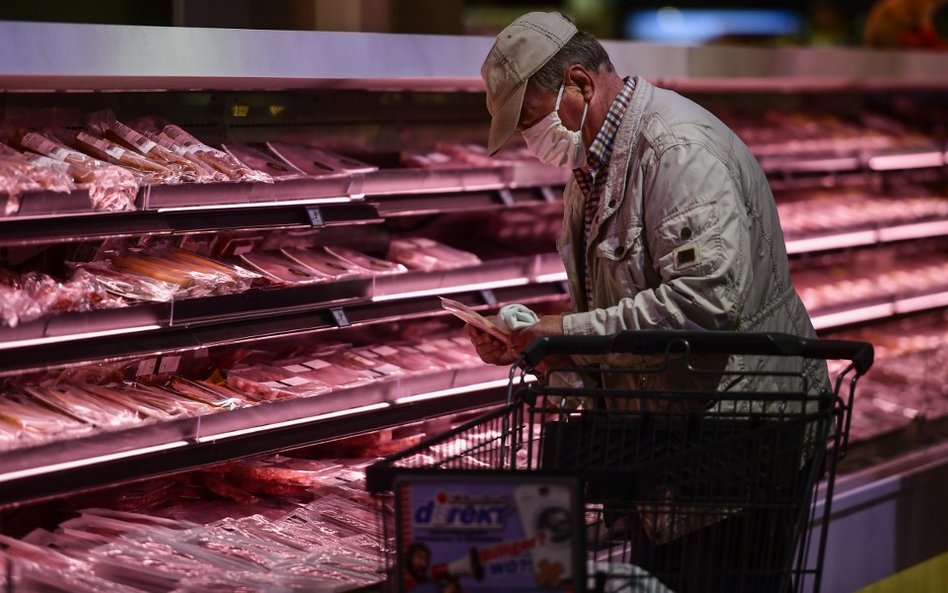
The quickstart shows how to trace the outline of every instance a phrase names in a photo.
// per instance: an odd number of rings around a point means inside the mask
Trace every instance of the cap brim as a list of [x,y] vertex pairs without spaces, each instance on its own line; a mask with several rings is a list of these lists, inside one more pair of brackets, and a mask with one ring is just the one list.
[[524,97],[527,85],[526,81],[523,81],[492,116],[488,142],[488,154],[493,155],[506,143],[516,130],[520,117]]

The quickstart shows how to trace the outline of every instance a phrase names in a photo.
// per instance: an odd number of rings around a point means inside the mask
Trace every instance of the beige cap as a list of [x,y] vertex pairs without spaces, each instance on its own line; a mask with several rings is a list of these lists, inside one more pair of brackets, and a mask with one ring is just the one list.
[[515,131],[518,123],[528,79],[553,57],[577,31],[575,25],[559,13],[531,12],[520,17],[500,32],[481,69],[481,75],[485,82],[487,90],[487,107],[492,116],[487,152],[492,155],[499,150]]

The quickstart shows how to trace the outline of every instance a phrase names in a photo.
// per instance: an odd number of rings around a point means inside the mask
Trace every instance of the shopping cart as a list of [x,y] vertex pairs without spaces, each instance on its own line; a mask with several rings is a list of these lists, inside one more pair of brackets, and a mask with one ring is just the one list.
[[[612,336],[543,338],[532,344],[512,369],[508,404],[366,468],[367,488],[377,496],[386,531],[386,558],[391,584],[404,591],[421,581],[438,579],[423,561],[406,585],[409,511],[396,495],[414,482],[455,483],[460,490],[469,479],[531,484],[540,476],[577,479],[582,501],[569,511],[578,518],[571,542],[579,541],[586,558],[566,571],[573,579],[538,579],[538,590],[655,591],[797,592],[819,590],[837,462],[845,451],[856,382],[873,364],[873,346],[862,342],[804,339],[784,334],[706,332],[626,331]],[[492,581],[489,548],[474,546],[462,557],[453,582],[467,590],[529,590],[499,576]],[[851,361],[830,386],[810,384],[804,363],[825,365],[825,358]],[[780,357],[785,371],[728,371],[721,362],[738,355],[759,361],[763,357]],[[539,560],[538,546],[550,551],[554,528],[540,525],[540,536],[520,533],[516,551]],[[826,494],[821,516],[815,517],[815,493],[821,480]],[[540,564],[523,562],[524,570],[540,572]],[[476,516],[476,501],[470,504],[470,517]]]

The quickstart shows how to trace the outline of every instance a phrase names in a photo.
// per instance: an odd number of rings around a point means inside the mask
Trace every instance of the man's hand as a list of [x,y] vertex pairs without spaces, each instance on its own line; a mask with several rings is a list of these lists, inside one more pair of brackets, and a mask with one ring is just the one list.
[[[534,341],[539,338],[547,336],[558,336],[563,335],[563,315],[551,315],[549,316],[542,316],[538,322],[525,328],[513,332],[511,336],[513,347],[517,352],[521,352]],[[560,368],[572,366],[572,361],[568,355],[552,355],[546,357],[538,363],[536,370],[545,372],[552,368]]]
[[512,346],[515,351],[520,352],[535,340],[542,337],[549,336],[558,336],[563,335],[563,315],[548,315],[540,317],[537,323],[516,331],[512,332],[511,337]]
[[485,363],[503,366],[508,366],[514,363],[518,357],[518,353],[511,350],[507,344],[491,335],[471,325],[466,324],[463,329],[464,333],[468,336],[474,346],[479,356]]

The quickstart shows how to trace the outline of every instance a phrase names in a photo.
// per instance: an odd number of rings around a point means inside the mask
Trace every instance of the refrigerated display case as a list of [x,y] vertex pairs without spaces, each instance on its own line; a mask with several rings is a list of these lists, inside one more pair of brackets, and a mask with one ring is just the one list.
[[[0,379],[10,400],[23,387],[95,369],[114,378],[146,383],[156,376],[223,380],[247,350],[266,352],[285,369],[300,362],[285,354],[325,342],[384,347],[433,329],[424,324],[435,318],[442,340],[458,327],[441,309],[436,295],[445,294],[484,311],[515,301],[553,310],[566,307],[565,273],[553,249],[568,172],[541,165],[514,147],[491,159],[482,153],[488,122],[478,70],[490,38],[3,23],[0,44],[1,113],[7,126],[80,128],[91,113],[110,108],[121,121],[154,115],[270,174],[273,180],[141,185],[134,195],[134,210],[98,212],[87,188],[63,192],[35,189],[0,195],[0,264],[11,275],[47,273],[49,291],[63,291],[74,262],[102,261],[129,248],[180,248],[221,265],[239,265],[269,280],[221,294],[73,306],[56,300],[45,312],[5,317],[0,327]],[[875,327],[885,337],[918,330],[917,315],[942,315],[948,306],[945,107],[948,83],[937,54],[842,50],[672,47],[610,41],[606,45],[619,71],[640,74],[703,102],[734,127],[755,152],[772,179],[797,285],[821,334]],[[368,433],[504,402],[507,370],[457,362],[402,376],[322,389],[308,387],[286,396],[125,425],[88,427],[24,444],[15,437],[0,441],[0,505],[8,511],[100,488]],[[857,416],[866,454],[853,454],[853,482],[869,501],[884,458],[935,450],[945,431],[944,370],[925,383],[911,373],[899,374],[925,393],[926,406],[901,401],[889,373]],[[838,562],[837,591],[864,584],[945,549],[944,538],[919,521],[915,553],[854,577],[851,563]],[[456,264],[394,268],[392,245],[418,236],[477,258]],[[305,279],[291,267],[355,252],[372,259],[327,279],[310,267]],[[946,464],[903,464],[894,472],[925,472],[936,491],[944,492]],[[916,360],[943,349],[945,334],[937,334],[913,354]],[[301,371],[274,380],[290,392]],[[893,315],[909,320],[884,330]],[[908,355],[892,352],[892,369]]]

